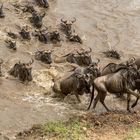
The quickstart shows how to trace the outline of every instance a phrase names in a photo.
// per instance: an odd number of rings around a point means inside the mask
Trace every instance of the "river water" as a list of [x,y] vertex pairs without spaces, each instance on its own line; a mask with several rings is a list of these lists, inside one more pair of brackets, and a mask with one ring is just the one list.
[[[14,52],[5,47],[4,41],[7,37],[6,32],[11,31],[18,33],[20,28],[16,25],[27,25],[30,27],[30,31],[34,31],[34,29],[27,19],[32,15],[23,13],[21,11],[15,10],[11,3],[23,4],[27,2],[27,0],[6,0],[0,0],[0,2],[4,2],[4,11],[6,15],[6,19],[0,19],[0,57],[4,59],[4,63],[2,69],[4,77],[0,78],[0,126],[0,130],[3,135],[9,135],[11,136],[15,133],[30,127],[35,123],[39,123],[48,120],[60,120],[67,119],[69,115],[74,113],[75,109],[72,105],[65,103],[55,101],[47,96],[51,91],[51,87],[53,84],[52,79],[62,74],[70,69],[71,65],[66,63],[62,64],[57,64],[53,63],[51,67],[37,61],[33,65],[33,74],[34,80],[28,85],[23,84],[6,73],[14,64],[20,60],[24,62],[34,58],[33,53],[38,49],[54,50],[53,54],[53,58],[58,57],[73,51],[92,48],[92,55],[93,59],[99,58],[101,61],[100,66],[102,67],[110,62],[118,62],[126,60],[131,57],[140,57],[140,0],[69,0],[50,0],[50,7],[48,11],[46,11],[47,14],[43,21],[44,25],[51,28],[49,29],[58,29],[61,18],[69,19],[76,17],[77,21],[74,25],[75,30],[82,38],[84,42],[83,45],[75,44],[63,41],[59,44],[49,44],[45,45],[39,42],[34,38],[30,41],[24,41],[19,37],[17,40],[17,52]],[[110,48],[116,49],[121,55],[121,60],[118,61],[111,59],[105,57],[102,52]],[[125,104],[122,101],[121,104],[117,102],[114,103],[113,97],[112,100],[108,100],[108,104],[112,104],[113,108],[122,108],[123,110]],[[36,10],[43,12],[45,10],[36,6]],[[87,108],[83,105],[87,101],[83,101],[82,108]],[[102,111],[102,106],[98,108]],[[79,108],[79,104],[75,107]]]

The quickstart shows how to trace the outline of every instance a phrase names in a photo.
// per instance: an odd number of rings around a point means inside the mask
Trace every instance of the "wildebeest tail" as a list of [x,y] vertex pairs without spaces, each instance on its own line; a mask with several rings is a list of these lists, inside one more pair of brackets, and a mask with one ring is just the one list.
[[92,102],[94,98],[94,88],[95,90],[94,85],[93,83],[92,88],[93,86],[92,90],[90,103],[87,109],[88,111],[90,109]]

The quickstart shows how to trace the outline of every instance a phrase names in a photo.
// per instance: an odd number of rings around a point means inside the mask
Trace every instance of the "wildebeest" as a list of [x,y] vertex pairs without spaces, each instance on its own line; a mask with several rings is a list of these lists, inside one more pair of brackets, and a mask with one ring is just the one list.
[[80,67],[75,69],[75,70],[69,73],[68,73],[62,77],[60,77],[55,80],[54,81],[54,86],[52,87],[54,92],[57,93],[61,93],[59,94],[63,93],[62,95],[66,96],[67,95],[73,92],[76,96],[78,100],[79,101],[80,101],[78,95],[80,95],[84,93],[84,92],[89,93],[90,91],[90,90],[92,83],[93,80],[100,75],[100,72],[97,65],[98,61],[97,63],[94,63],[87,67],[83,68]]
[[48,0],[36,0],[36,1],[38,5],[43,7],[48,8],[49,6]]
[[77,42],[81,44],[83,43],[83,42],[79,35],[75,33],[71,33],[71,34],[67,36],[68,40],[72,42]]
[[7,32],[8,36],[12,38],[13,39],[17,39],[17,34],[16,34],[12,32]]
[[60,42],[61,41],[59,32],[58,31],[46,32],[48,30],[46,29],[42,30],[38,30],[40,31],[34,30],[36,31],[32,34],[36,37],[38,37],[38,39],[41,43],[42,42],[46,44],[51,41],[54,42]]
[[66,61],[70,63],[75,63],[81,66],[87,66],[91,64],[92,63],[92,59],[90,54],[88,54],[92,51],[91,47],[89,51],[85,51],[81,53],[77,51],[77,54],[71,53],[68,54],[62,57],[66,57]]
[[33,16],[29,18],[30,22],[32,23],[34,27],[39,28],[41,28],[43,23],[42,22],[42,21],[46,14],[45,13],[41,14],[37,12],[33,12],[32,15]]
[[10,49],[17,50],[16,43],[16,41],[8,40],[5,41],[7,45],[6,46]]
[[53,51],[43,51],[45,50],[42,51],[38,50],[35,54],[35,59],[39,60],[47,64],[51,64],[52,63],[52,59],[51,55]]
[[72,19],[74,20],[67,20],[61,19],[61,30],[65,32],[64,33],[68,36],[72,34],[70,33],[74,32],[72,30],[72,26],[75,21],[76,23],[76,18]]
[[55,42],[60,42],[61,41],[60,34],[56,29],[55,31],[49,32],[48,31],[49,35],[49,40]]
[[0,8],[0,18],[4,18],[5,16],[3,10],[3,3]]
[[25,27],[21,28],[21,31],[19,33],[23,39],[31,40],[29,39],[31,39],[30,32],[31,31],[29,31],[27,26],[23,26]]
[[89,93],[90,91],[90,85],[88,81],[88,77],[85,76],[87,75],[76,73],[72,73],[74,74],[70,74],[69,76],[66,76],[66,78],[62,77],[60,78],[56,81],[55,82],[53,87],[53,91],[56,92],[61,92],[61,95],[64,97],[68,95],[69,94],[74,94],[79,102],[81,102],[79,96],[80,95],[82,95],[85,91],[85,93]]
[[0,76],[2,76],[1,66],[3,62],[3,59],[0,59]]
[[111,49],[113,50],[110,50],[103,52],[106,56],[107,57],[118,59],[122,58],[121,57],[119,53],[115,50]]
[[121,93],[127,93],[127,109],[130,113],[131,111],[129,105],[131,99],[130,96],[133,95],[137,97],[138,98],[140,98],[140,95],[134,92],[133,90],[135,87],[135,82],[139,74],[138,70],[135,68],[132,67],[128,68],[123,68],[119,70],[114,73],[109,74],[104,76],[99,77],[94,80],[93,89],[90,104],[88,108],[89,109],[92,103],[92,101],[94,97],[94,92],[95,88],[97,91],[97,95],[94,101],[93,109],[95,109],[97,103],[100,99],[100,101],[107,111],[110,111],[104,102],[105,98],[107,94],[107,92],[118,94]]
[[9,74],[13,76],[18,78],[19,80],[23,82],[28,81],[32,81],[33,77],[32,79],[32,66],[31,65],[33,64],[34,60],[32,59],[33,60],[28,63],[20,63],[22,62],[17,63],[13,66],[9,72]]

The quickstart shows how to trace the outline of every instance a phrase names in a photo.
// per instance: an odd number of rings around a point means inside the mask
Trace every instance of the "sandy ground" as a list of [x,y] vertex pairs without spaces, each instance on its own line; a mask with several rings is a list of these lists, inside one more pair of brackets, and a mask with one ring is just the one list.
[[[82,38],[84,42],[82,46],[76,43],[70,43],[66,41],[63,35],[64,40],[59,44],[48,44],[44,45],[34,38],[29,41],[24,41],[19,37],[17,40],[17,52],[14,52],[5,47],[4,41],[8,38],[6,34],[7,31],[19,32],[17,25],[23,26],[27,24],[30,28],[30,32],[35,30],[27,19],[32,15],[15,10],[11,3],[23,4],[27,2],[22,0],[18,1],[12,0],[0,0],[0,2],[4,2],[4,11],[6,16],[5,19],[0,19],[0,57],[4,59],[4,63],[2,68],[3,76],[0,80],[0,130],[2,136],[6,136],[14,139],[14,135],[19,132],[29,128],[36,123],[41,123],[47,120],[49,121],[66,120],[72,115],[78,112],[79,114],[85,113],[85,109],[88,104],[88,98],[81,97],[83,100],[82,104],[70,104],[66,102],[61,102],[51,98],[47,95],[51,93],[51,87],[53,84],[52,80],[55,76],[63,74],[73,67],[68,63],[58,64],[53,63],[49,66],[37,61],[33,65],[33,73],[34,81],[27,85],[21,83],[17,80],[7,74],[7,72],[14,64],[20,60],[24,62],[34,58],[33,54],[38,49],[54,50],[53,55],[53,59],[73,51],[87,49],[90,47],[92,48],[92,57],[95,61],[97,57],[101,59],[100,66],[101,68],[110,62],[121,62],[126,60],[132,56],[139,57],[140,51],[140,43],[139,39],[140,35],[140,20],[139,16],[140,8],[140,0],[130,0],[84,0],[50,0],[50,7],[47,11],[43,8],[35,7],[40,12],[46,11],[47,14],[43,20],[44,26],[50,27],[50,30],[58,29],[61,17],[68,19],[76,17],[77,21],[74,25],[75,30]],[[121,54],[122,58],[118,61],[104,57],[102,51],[108,50],[109,46],[107,41],[109,41],[111,47],[117,50]],[[110,108],[115,109],[125,110],[126,106],[126,102],[118,100],[109,95],[106,101],[107,105],[111,105]],[[97,114],[104,112],[103,107],[99,104],[97,108]]]

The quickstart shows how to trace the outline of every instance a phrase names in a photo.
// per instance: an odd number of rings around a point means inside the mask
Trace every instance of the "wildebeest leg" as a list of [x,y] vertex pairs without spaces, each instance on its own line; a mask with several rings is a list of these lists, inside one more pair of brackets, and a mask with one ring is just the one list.
[[137,97],[136,101],[132,104],[131,108],[133,108],[137,105],[139,98]]
[[94,100],[93,109],[95,109],[98,102],[100,98],[100,96],[99,91],[95,99]]
[[77,92],[74,92],[75,95],[79,103],[81,103],[81,101]]
[[129,104],[130,104],[131,95],[128,93],[127,96],[127,111],[131,112]]
[[104,102],[105,98],[107,94],[105,91],[103,94],[103,91],[100,95],[100,101],[107,111],[110,111]]
[[130,89],[127,89],[127,93],[131,94],[138,98],[140,98],[140,94],[137,93]]

